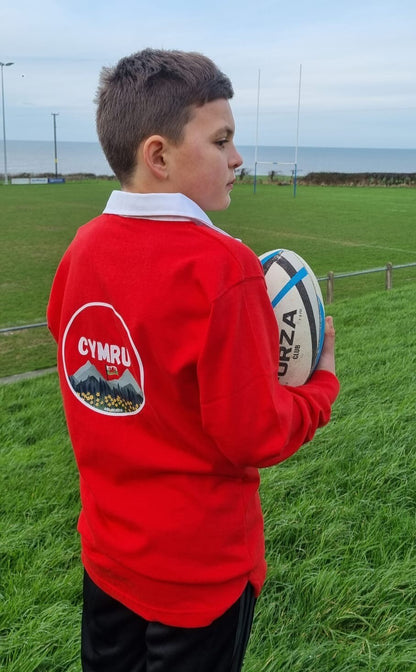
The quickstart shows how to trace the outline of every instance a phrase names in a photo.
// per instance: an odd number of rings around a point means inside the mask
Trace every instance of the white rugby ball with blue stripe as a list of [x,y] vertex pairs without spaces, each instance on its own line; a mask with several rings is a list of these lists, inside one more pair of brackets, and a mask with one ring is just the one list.
[[323,345],[325,325],[325,313],[322,295],[318,281],[308,264],[295,252],[284,248],[267,252],[260,256],[268,292],[278,325],[280,349],[279,358],[279,379],[282,384],[296,386],[304,384],[312,374],[319,360]]

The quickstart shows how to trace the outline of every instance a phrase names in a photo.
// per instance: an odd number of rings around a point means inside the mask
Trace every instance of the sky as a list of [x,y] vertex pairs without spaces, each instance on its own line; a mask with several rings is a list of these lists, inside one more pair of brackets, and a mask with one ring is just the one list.
[[123,57],[147,47],[199,51],[210,57],[231,79],[235,93],[231,104],[236,124],[236,144],[255,145],[340,147],[416,148],[416,2],[412,0],[391,1],[381,0],[229,0],[220,2],[216,0],[66,0],[2,0],[0,8],[0,62],[14,64],[3,68],[6,133],[8,140],[53,140],[53,113],[58,141],[96,142],[94,99],[101,67],[114,65]]

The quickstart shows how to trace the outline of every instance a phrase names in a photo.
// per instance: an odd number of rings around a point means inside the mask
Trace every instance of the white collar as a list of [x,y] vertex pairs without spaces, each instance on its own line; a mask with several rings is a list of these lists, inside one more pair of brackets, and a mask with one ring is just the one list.
[[142,217],[148,219],[166,219],[171,221],[180,220],[193,221],[197,224],[204,225],[228,236],[229,234],[214,225],[204,211],[193,201],[181,193],[136,193],[121,191],[112,191],[103,214],[113,214],[128,217]]

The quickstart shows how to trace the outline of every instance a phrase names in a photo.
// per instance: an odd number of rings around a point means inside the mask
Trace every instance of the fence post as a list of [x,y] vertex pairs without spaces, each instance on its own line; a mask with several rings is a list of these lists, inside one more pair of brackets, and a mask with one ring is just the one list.
[[392,275],[393,267],[391,262],[388,262],[386,266],[386,280],[385,282],[386,290],[388,290],[392,289],[393,283]]
[[331,271],[328,273],[327,280],[327,289],[326,296],[327,304],[331,304],[333,302],[334,290],[334,273],[335,272]]

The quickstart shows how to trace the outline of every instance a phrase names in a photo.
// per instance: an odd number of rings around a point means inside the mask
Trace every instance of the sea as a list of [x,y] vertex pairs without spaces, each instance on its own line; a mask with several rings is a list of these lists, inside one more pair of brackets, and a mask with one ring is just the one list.
[[[339,148],[335,147],[300,147],[296,148],[288,146],[236,146],[244,160],[243,167],[252,174],[256,171],[260,175],[269,174],[273,169],[277,174],[290,175],[294,169],[294,164],[297,157],[297,174],[301,176],[313,172],[333,172],[352,173],[375,172],[400,173],[416,173],[416,149]],[[23,173],[35,176],[44,173],[55,173],[55,149],[54,142],[42,141],[26,141],[6,140],[7,170],[9,176],[16,176]],[[57,172],[61,175],[83,173],[101,176],[110,176],[114,173],[109,166],[98,142],[63,142],[57,142]],[[4,149],[3,142],[0,142],[0,173],[4,172],[3,163]]]

